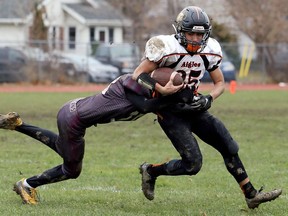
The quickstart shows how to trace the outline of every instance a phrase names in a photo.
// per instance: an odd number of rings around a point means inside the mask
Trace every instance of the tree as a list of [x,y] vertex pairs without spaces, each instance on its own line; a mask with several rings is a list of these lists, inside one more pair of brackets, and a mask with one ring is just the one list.
[[288,13],[287,0],[275,0],[267,1],[263,2],[262,0],[230,0],[230,13],[234,16],[240,30],[246,33],[254,42],[259,43],[287,42],[288,40],[286,33],[288,29],[288,22],[287,17]]
[[122,1],[116,0],[107,0],[108,3],[122,12],[126,17],[130,18],[133,22],[132,28],[133,30],[133,42],[137,42],[139,43],[142,39],[142,35],[144,35],[148,30],[147,23],[145,18],[148,11],[150,10],[151,6],[157,4],[158,0],[149,0],[141,1],[121,0]]
[[42,17],[42,10],[45,10],[43,9],[41,10],[37,9],[37,5],[35,2],[34,9],[34,16],[33,23],[30,29],[30,38],[33,40],[47,40],[47,34],[48,30],[46,26],[44,24]]
[[260,0],[230,0],[230,10],[236,21],[239,29],[246,33],[257,45],[258,59],[265,59],[265,69],[272,81],[278,82],[288,80],[287,69],[288,71],[287,57],[286,59],[288,46],[287,45],[288,39],[287,35],[288,25],[288,13],[287,0],[272,0],[264,2]]

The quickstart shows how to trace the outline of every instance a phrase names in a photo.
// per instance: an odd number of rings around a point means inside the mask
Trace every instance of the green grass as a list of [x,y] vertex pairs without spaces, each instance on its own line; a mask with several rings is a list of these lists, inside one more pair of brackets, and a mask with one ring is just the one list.
[[[286,189],[288,185],[288,141],[288,114],[287,91],[239,91],[233,96],[227,91],[224,95],[214,102],[211,112],[221,119],[228,128],[240,146],[240,155],[252,182],[258,188],[265,184],[267,190],[282,188],[283,192],[280,198],[273,202],[261,205],[259,209],[252,210],[248,209],[241,191],[235,181],[226,170],[222,159],[216,151],[199,140],[204,162],[202,170],[196,176],[158,177],[156,188],[156,196],[154,201],[147,201],[141,193],[138,165],[145,161],[153,163],[157,163],[178,157],[177,153],[161,130],[158,124],[154,122],[155,116],[151,114],[145,116],[134,122],[116,122],[89,128],[86,135],[86,150],[82,174],[78,179],[44,186],[38,188],[41,196],[41,203],[36,206],[23,205],[19,197],[11,190],[14,183],[21,178],[38,174],[61,163],[61,158],[45,146],[29,137],[14,131],[0,130],[0,169],[1,175],[0,192],[0,209],[1,215],[9,216],[26,215],[88,215],[132,215],[205,215],[209,216],[268,215],[285,215],[288,211]],[[92,93],[0,93],[0,113],[6,113],[10,111],[17,111],[26,122],[52,130],[56,132],[56,114],[61,105],[73,98],[86,96]]]

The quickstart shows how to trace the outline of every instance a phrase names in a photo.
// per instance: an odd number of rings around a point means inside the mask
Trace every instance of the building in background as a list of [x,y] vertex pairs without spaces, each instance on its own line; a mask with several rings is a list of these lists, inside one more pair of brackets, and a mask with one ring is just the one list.
[[33,13],[30,6],[33,6],[34,0],[27,0],[28,4],[24,3],[20,0],[1,0],[0,3],[0,40],[1,44],[0,45],[4,45],[8,46],[17,44],[18,45],[24,45],[29,38],[29,28],[32,24],[33,18]]
[[11,45],[25,46],[32,37],[30,30],[33,23],[35,9],[41,11],[44,24],[48,31],[47,40],[43,42],[48,44],[49,50],[54,49],[66,52],[77,53],[86,55],[91,52],[92,47],[88,44],[101,42],[112,43],[122,43],[125,37],[130,35],[125,35],[124,28],[132,25],[132,21],[124,16],[121,12],[114,8],[105,1],[99,0],[24,0],[0,0],[0,45],[13,46]]

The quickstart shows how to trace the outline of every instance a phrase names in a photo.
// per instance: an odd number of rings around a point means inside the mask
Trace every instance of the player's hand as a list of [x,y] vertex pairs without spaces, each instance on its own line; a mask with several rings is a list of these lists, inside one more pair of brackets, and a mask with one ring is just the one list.
[[173,76],[171,76],[169,82],[167,82],[167,83],[164,87],[157,83],[156,84],[156,91],[157,91],[162,95],[164,96],[167,95],[173,94],[177,92],[181,89],[183,88],[184,84],[184,83],[181,85],[175,86],[173,83],[173,79],[175,75]]
[[204,111],[208,110],[211,106],[213,101],[213,97],[210,95],[201,95],[201,94],[197,96],[194,96],[193,101],[190,105],[189,103],[190,108],[196,111]]

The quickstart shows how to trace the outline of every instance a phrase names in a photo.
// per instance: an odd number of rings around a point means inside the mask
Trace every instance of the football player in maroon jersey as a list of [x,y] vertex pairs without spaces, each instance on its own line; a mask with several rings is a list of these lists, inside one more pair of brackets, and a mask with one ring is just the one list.
[[[43,185],[76,178],[80,175],[82,168],[82,162],[84,155],[85,140],[84,139],[86,129],[94,125],[107,123],[115,121],[130,121],[135,120],[149,112],[154,112],[163,108],[171,104],[187,100],[184,93],[179,92],[175,94],[159,98],[151,98],[151,91],[144,88],[133,79],[131,74],[121,76],[115,80],[105,89],[101,93],[83,98],[78,98],[68,102],[59,110],[57,117],[57,123],[59,134],[53,132],[45,129],[28,124],[21,119],[18,113],[13,112],[3,115],[0,114],[0,128],[14,130],[29,136],[43,143],[60,155],[63,159],[63,163],[57,166],[45,171],[41,174],[33,176],[29,178],[24,178],[15,183],[14,187],[14,191],[21,196],[23,203],[30,204],[37,204],[39,200],[37,194],[36,188]],[[167,88],[172,89],[174,88],[173,92],[177,92],[183,86],[173,86],[172,77],[166,85]],[[137,104],[138,109],[134,104]]]

